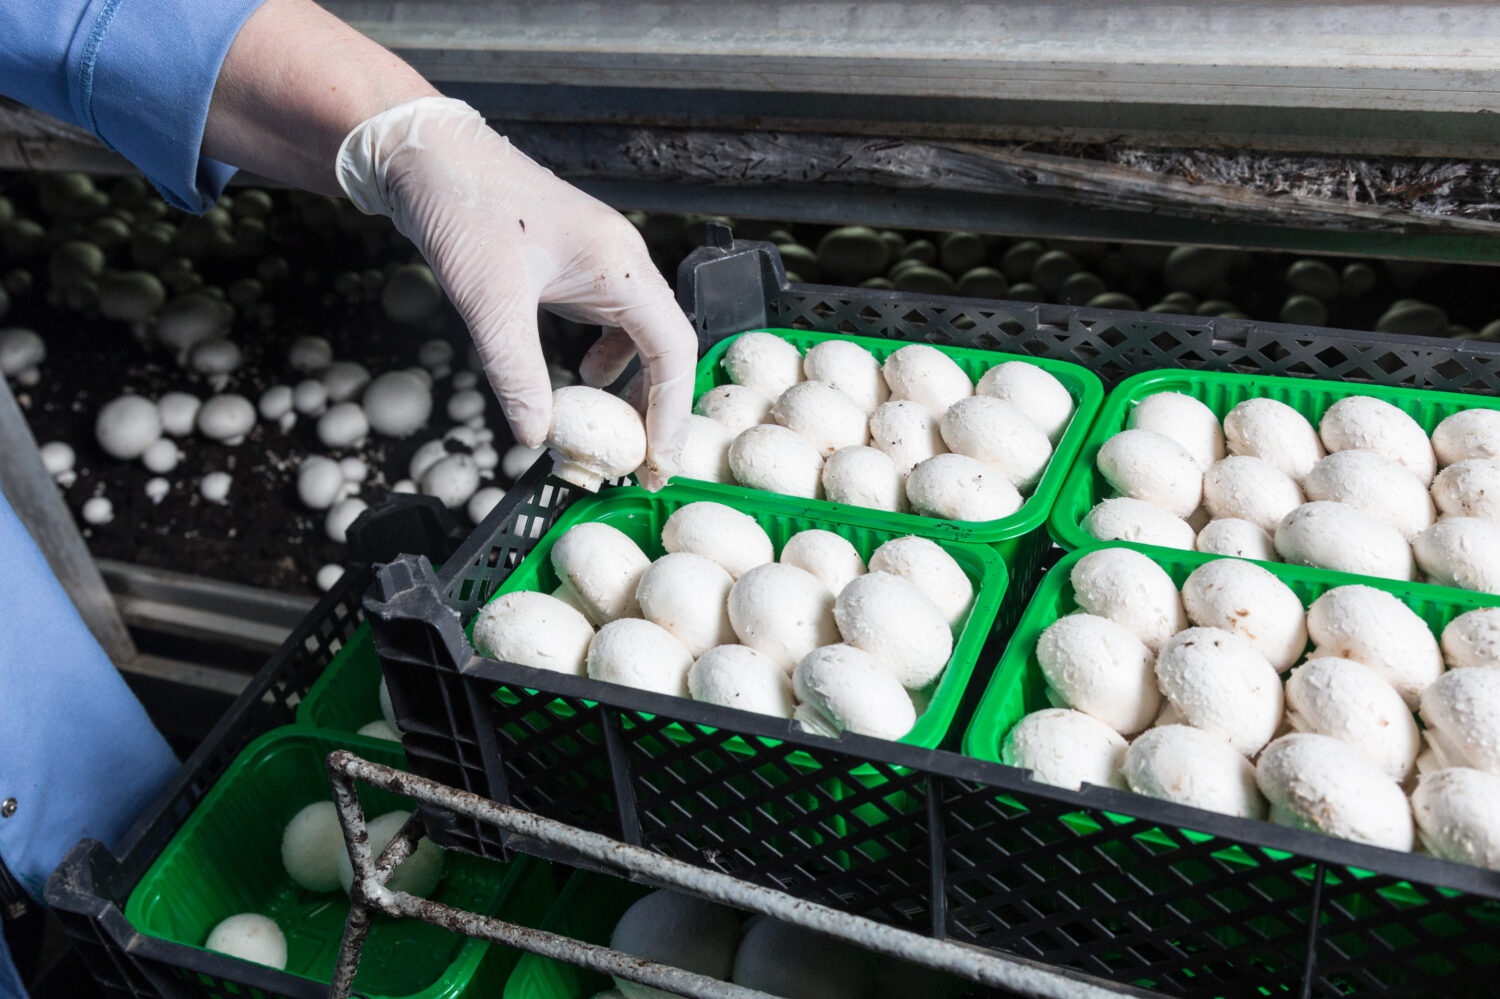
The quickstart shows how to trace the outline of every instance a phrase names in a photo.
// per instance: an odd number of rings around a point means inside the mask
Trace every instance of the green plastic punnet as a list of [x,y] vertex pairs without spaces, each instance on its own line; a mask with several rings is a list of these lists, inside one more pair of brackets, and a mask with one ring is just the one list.
[[[878,527],[901,534],[918,534],[934,538],[992,543],[1021,536],[1043,525],[1071,465],[1086,436],[1104,396],[1100,378],[1080,365],[1041,357],[930,344],[956,362],[974,382],[993,366],[1015,359],[1033,364],[1057,378],[1074,398],[1075,411],[1038,483],[1016,514],[990,521],[955,521],[789,496],[735,485],[675,478],[735,507],[742,497],[762,498],[827,520]],[[913,345],[908,341],[780,329],[762,330],[778,336],[803,352],[823,341],[842,340],[864,347],[881,361],[903,347]],[[721,360],[736,337],[728,337],[712,346],[698,362],[694,393],[695,401],[710,389],[729,382]]]
[[[542,924],[542,929],[588,943],[607,946],[617,922],[632,903],[649,893],[650,889],[620,879],[578,870],[565,884]],[[590,999],[598,993],[614,987],[610,977],[563,961],[528,953],[519,960],[505,985],[503,999]]]
[[370,722],[383,719],[378,692],[382,674],[369,623],[361,623],[297,705],[296,724],[343,732],[356,732]]

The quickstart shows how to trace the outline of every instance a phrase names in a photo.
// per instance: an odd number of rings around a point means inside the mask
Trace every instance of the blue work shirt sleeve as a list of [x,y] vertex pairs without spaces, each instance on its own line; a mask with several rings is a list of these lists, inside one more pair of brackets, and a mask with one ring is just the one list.
[[235,168],[201,155],[201,144],[210,101],[226,52],[246,19],[264,0],[0,0],[0,93],[93,132],[107,146],[137,165],[172,205],[199,214],[212,205]]

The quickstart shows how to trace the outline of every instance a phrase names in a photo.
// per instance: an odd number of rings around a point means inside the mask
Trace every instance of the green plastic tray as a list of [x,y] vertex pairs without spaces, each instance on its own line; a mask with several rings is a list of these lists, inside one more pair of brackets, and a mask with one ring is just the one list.
[[382,674],[369,623],[363,623],[353,633],[297,706],[296,724],[336,731],[354,733],[370,722],[383,719],[378,694]]
[[[1145,397],[1162,392],[1176,392],[1199,399],[1221,419],[1236,405],[1250,398],[1263,397],[1285,403],[1306,417],[1316,428],[1326,410],[1339,399],[1364,394],[1393,404],[1409,415],[1430,435],[1440,421],[1456,412],[1471,408],[1500,409],[1500,399],[1486,396],[1364,384],[1332,382],[1310,379],[1173,369],[1143,373],[1124,380],[1109,394],[1063,485],[1052,510],[1048,531],[1061,546],[1071,549],[1099,544],[1084,528],[1084,520],[1091,508],[1114,493],[1094,464],[1100,447],[1113,435],[1125,429],[1130,409]],[[1155,556],[1175,549],[1130,544]],[[1376,586],[1374,578],[1359,576],[1361,580]],[[1261,563],[1271,567],[1282,563]]]
[[[1004,518],[980,522],[953,521],[790,496],[728,484],[682,479],[722,502],[736,506],[741,497],[766,498],[829,521],[872,526],[899,533],[966,541],[995,542],[1023,535],[1045,524],[1051,507],[1100,407],[1104,392],[1099,377],[1080,365],[1039,357],[933,344],[935,348],[952,358],[976,383],[986,370],[1009,360],[1023,360],[1054,375],[1073,396],[1076,409],[1039,481],[1018,512]],[[804,351],[822,341],[842,340],[862,346],[882,361],[909,341],[776,329],[767,330]],[[737,335],[714,344],[699,361],[694,389],[694,402],[709,389],[729,382],[720,360]]]
[[[572,525],[596,521],[616,527],[637,543],[652,560],[664,554],[659,536],[668,516],[680,506],[699,501],[726,502],[755,519],[768,533],[778,554],[791,535],[809,528],[826,529],[848,539],[865,561],[885,541],[919,532],[875,526],[840,523],[825,516],[821,507],[834,504],[808,505],[798,512],[785,502],[765,501],[740,489],[732,498],[694,486],[673,486],[653,494],[637,487],[615,487],[571,506],[490,598],[518,590],[550,592],[560,584],[549,559],[553,545]],[[936,536],[934,540],[952,555],[974,584],[976,597],[956,639],[949,664],[931,691],[929,706],[901,742],[925,748],[956,744],[960,733],[951,729],[1007,589],[1008,573],[1002,551],[987,545],[963,543]]]
[[[542,924],[543,929],[593,944],[607,945],[616,923],[630,905],[648,893],[650,889],[627,881],[579,870],[566,882]],[[505,985],[502,999],[589,999],[597,993],[614,987],[609,976],[558,960],[527,953],[520,958]]]
[[[374,762],[404,767],[402,750],[388,742],[288,725],[251,742],[193,812],[129,896],[125,917],[142,933],[199,948],[214,925],[231,914],[252,911],[274,918],[287,937],[289,973],[325,984],[330,982],[348,908],[343,892],[317,893],[300,888],[286,875],[279,856],[283,826],[306,804],[331,799],[323,760],[335,748],[347,748]],[[495,995],[520,954],[416,921],[377,918],[363,953],[355,990],[369,996],[445,999],[466,993]],[[502,864],[448,851],[436,900],[534,926],[556,896],[549,866],[526,858]],[[407,800],[361,784],[358,794],[368,817],[414,805]]]

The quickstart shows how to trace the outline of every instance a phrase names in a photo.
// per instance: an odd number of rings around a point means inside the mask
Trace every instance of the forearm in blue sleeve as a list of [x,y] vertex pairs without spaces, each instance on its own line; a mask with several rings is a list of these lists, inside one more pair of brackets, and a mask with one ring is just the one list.
[[106,145],[137,165],[171,203],[187,211],[202,212],[214,202],[235,168],[200,155],[204,127],[221,64],[241,26],[262,0],[0,0],[0,93],[92,131]]

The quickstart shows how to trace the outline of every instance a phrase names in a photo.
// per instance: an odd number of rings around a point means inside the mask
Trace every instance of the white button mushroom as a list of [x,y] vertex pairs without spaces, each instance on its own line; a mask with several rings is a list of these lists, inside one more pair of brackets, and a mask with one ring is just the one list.
[[791,677],[796,695],[802,703],[797,716],[806,722],[805,727],[820,734],[836,734],[845,731],[898,741],[915,725],[916,715],[912,700],[898,680],[872,654],[848,644],[837,643],[816,648],[801,659]]
[[209,502],[222,504],[226,502],[232,486],[232,478],[227,472],[215,471],[204,475],[199,484],[199,492],[203,499]]
[[1051,457],[1052,448],[1046,434],[1016,404],[988,396],[972,396],[955,402],[941,418],[940,429],[945,444],[950,451],[977,459],[997,470],[1022,492],[1030,492],[1042,475]]
[[1258,457],[1270,462],[1297,482],[1301,481],[1325,452],[1323,445],[1312,425],[1300,413],[1283,403],[1265,398],[1253,398],[1237,404],[1224,418],[1223,425],[1228,453]]
[[24,384],[34,384],[39,374],[39,367],[46,357],[45,343],[34,331],[20,328],[0,329],[0,375],[20,381]]
[[1454,669],[1475,667],[1500,668],[1500,608],[1487,607],[1470,611],[1455,617],[1443,630],[1440,642],[1444,660],[1449,668]]
[[292,387],[284,385],[273,385],[262,393],[257,403],[257,409],[262,419],[277,422],[288,416],[293,414],[294,398]]
[[900,512],[907,508],[904,483],[893,462],[884,452],[869,446],[842,447],[827,458],[822,469],[821,480],[825,496],[831,502],[868,508]]
[[418,363],[427,369],[436,373],[448,367],[452,363],[454,352],[452,344],[442,339],[430,339],[420,345],[417,357]]
[[297,485],[299,499],[309,509],[326,510],[345,495],[347,482],[339,463],[323,456],[310,456],[302,460],[298,470]]
[[1085,713],[1069,709],[1045,709],[1027,714],[1009,732],[1002,746],[1002,763],[1031,771],[1032,779],[1045,784],[1077,790],[1085,783],[1125,790],[1126,786],[1120,771],[1126,757],[1127,743],[1113,728]]
[[688,415],[676,474],[682,477],[717,483],[733,483],[733,475],[729,462],[729,450],[735,435],[725,426],[712,418],[696,415]]
[[735,580],[716,562],[689,552],[669,553],[652,563],[641,576],[636,591],[636,598],[644,618],[658,624],[682,643],[696,659],[714,646],[734,644],[736,636],[728,614],[727,601]]
[[720,503],[701,501],[687,504],[672,512],[663,526],[661,540],[666,552],[692,552],[718,563],[736,580],[751,569],[775,561],[774,547],[769,537],[753,517]]
[[1336,739],[1317,734],[1299,733],[1284,736],[1267,746],[1257,764],[1257,784],[1270,803],[1270,820],[1276,823],[1397,850],[1411,850],[1415,838],[1411,810],[1400,787],[1357,750]]
[[779,665],[768,657],[747,646],[736,644],[722,644],[704,651],[695,661],[688,675],[689,694],[695,700],[783,718],[791,718],[796,705],[791,679]]
[[[1484,458],[1470,458],[1451,464],[1438,474],[1432,484],[1431,499],[1444,517],[1472,517],[1500,524],[1500,461]],[[1431,525],[1433,519],[1429,516],[1428,520],[1419,530]]]
[[817,577],[795,566],[770,563],[753,568],[738,578],[729,595],[728,606],[731,623],[741,642],[768,656],[790,674],[799,660],[815,648],[839,641],[839,629],[834,616],[835,597]]
[[959,521],[987,521],[1006,517],[1020,509],[1024,501],[1019,492],[1004,475],[979,460],[960,454],[940,454],[919,463],[909,474],[906,484],[907,499],[914,511],[924,515]]
[[357,730],[356,734],[367,737],[398,743],[402,740],[401,734],[398,730],[383,719],[375,719],[362,726]]
[[354,400],[370,381],[370,374],[364,366],[354,362],[336,360],[323,369],[319,377],[327,392],[328,399],[336,403]]
[[[315,582],[321,592],[327,592],[334,588],[345,573],[344,567],[336,563],[327,563],[319,568],[315,576]],[[378,724],[385,724],[382,718]]]
[[872,655],[909,690],[919,690],[933,682],[946,666],[954,645],[946,615],[914,585],[901,577],[890,573],[876,572],[860,576],[849,582],[838,595],[833,614],[844,641]]
[[1175,724],[1151,729],[1133,741],[1123,759],[1123,775],[1131,790],[1137,793],[1189,806],[1245,818],[1264,819],[1267,813],[1267,803],[1257,787],[1255,769],[1245,757],[1219,735],[1187,725]]
[[393,371],[380,375],[365,388],[361,402],[369,426],[378,433],[391,437],[405,438],[427,423],[432,407],[431,393],[421,380],[408,371]]
[[1361,585],[1347,585],[1328,590],[1308,608],[1307,628],[1315,647],[1312,656],[1348,658],[1368,666],[1396,689],[1410,710],[1415,708],[1422,691],[1442,674],[1443,666],[1439,645],[1424,621],[1396,596],[1379,589]]
[[1188,550],[1192,550],[1195,542],[1195,531],[1185,520],[1153,504],[1127,497],[1117,497],[1104,500],[1094,506],[1086,516],[1083,527],[1095,539],[1106,541],[1116,540]]
[[317,435],[324,446],[335,448],[358,446],[366,439],[370,428],[365,412],[359,404],[345,401],[332,405],[317,421]]
[[1500,777],[1469,768],[1450,768],[1424,775],[1412,795],[1411,803],[1421,842],[1428,852],[1439,858],[1500,871]]
[[554,475],[590,491],[596,491],[606,481],[615,479],[634,471],[646,458],[646,432],[641,416],[627,401],[603,391],[583,386],[570,386],[553,391],[552,422],[547,441],[556,462]]
[[343,544],[347,542],[347,530],[369,506],[364,501],[354,496],[337,502],[330,508],[325,518],[325,532],[329,539],[337,543]]
[[162,429],[159,411],[156,404],[138,395],[125,395],[112,400],[101,407],[95,422],[96,437],[101,448],[112,457],[124,460],[131,460],[141,457],[149,446],[161,436]]
[[500,466],[501,473],[504,478],[512,482],[518,479],[535,464],[545,451],[545,447],[529,448],[521,444],[516,444],[508,448],[501,459]]
[[1188,517],[1203,500],[1204,474],[1192,455],[1176,441],[1155,432],[1144,430],[1126,430],[1113,436],[1100,447],[1096,460],[1099,471],[1114,489],[1122,495],[1151,503],[1179,517]]
[[154,505],[158,505],[164,500],[171,490],[171,486],[167,479],[158,476],[150,479],[144,484],[144,491],[147,497]]
[[[432,893],[441,878],[444,856],[442,849],[428,839],[423,838],[418,843],[414,852],[404,860],[386,883],[388,890],[405,892],[418,897],[426,897]],[[392,810],[369,821],[367,828],[370,847],[374,856],[378,857],[401,830],[411,813]],[[353,879],[352,863],[346,849],[336,853],[340,886],[347,892],[351,889]]]
[[297,413],[306,416],[319,416],[327,409],[328,393],[322,382],[310,378],[297,384],[293,389],[293,404]]
[[1153,670],[1152,653],[1132,632],[1111,620],[1089,614],[1075,614],[1061,618],[1048,627],[1038,639],[1035,652],[1038,663],[1050,687],[1063,706],[1072,707],[1099,719],[1123,735],[1130,736],[1150,726],[1159,709],[1161,700]]
[[169,439],[159,438],[148,446],[141,456],[142,463],[149,471],[160,474],[164,474],[171,471],[176,467],[181,455],[176,443]]
[[693,657],[683,645],[667,631],[652,622],[636,618],[619,618],[603,625],[592,639],[587,656],[587,674],[592,679],[625,685],[648,691],[681,697],[689,696],[687,677],[693,663]]
[[454,390],[464,390],[477,387],[480,379],[477,371],[465,369],[457,372],[452,376],[451,385]]
[[630,538],[618,529],[608,524],[594,522],[579,524],[571,528],[558,539],[550,553],[551,563],[559,579],[568,583],[583,601],[588,619],[597,626],[622,618],[639,618],[641,611],[635,594],[642,575],[650,567],[651,561]]
[[156,330],[158,339],[176,354],[180,361],[185,360],[194,345],[206,339],[220,335],[227,330],[233,318],[233,307],[203,290],[178,296],[164,307],[158,319]]
[[873,953],[809,930],[767,918],[759,918],[750,922],[736,954],[732,980],[735,984],[767,994],[795,999],[864,999],[877,994],[877,957]]
[[802,361],[804,374],[807,379],[825,382],[842,391],[866,413],[872,412],[889,398],[889,390],[882,375],[880,362],[868,351],[857,345],[843,340],[825,340],[809,348]]
[[203,945],[205,949],[277,969],[285,969],[287,957],[287,946],[284,934],[273,919],[257,913],[240,913],[226,918],[215,925]]
[[305,806],[296,813],[284,828],[280,850],[284,869],[292,880],[310,892],[330,892],[339,889],[337,855],[345,849],[342,831],[334,804],[330,801],[318,801]]
[[83,503],[81,510],[82,517],[86,523],[95,526],[102,526],[111,522],[114,518],[114,510],[111,502],[107,497],[97,496],[90,498]]
[[1235,518],[1213,520],[1199,531],[1194,547],[1200,552],[1264,561],[1278,561],[1271,535],[1260,527],[1248,521]]
[[470,498],[466,505],[466,512],[472,522],[477,525],[483,521],[489,514],[504,498],[504,491],[495,487],[487,487],[476,491]]
[[478,489],[480,481],[480,471],[470,456],[462,454],[450,454],[429,466],[421,478],[421,489],[423,493],[438,498],[450,509],[457,509],[464,506]]
[[1396,529],[1360,509],[1343,503],[1318,501],[1304,504],[1288,514],[1277,527],[1274,536],[1276,551],[1285,562],[1398,580],[1411,580],[1415,570],[1411,548]]
[[712,388],[702,395],[694,407],[694,413],[712,419],[726,427],[735,436],[753,426],[771,422],[770,410],[773,400],[752,389],[736,384],[727,384]]
[[1414,475],[1425,487],[1430,485],[1436,470],[1436,458],[1427,435],[1416,421],[1392,404],[1369,396],[1351,396],[1336,401],[1324,414],[1319,425],[1319,436],[1325,448],[1330,452],[1360,449],[1378,453],[1394,460]]
[[771,409],[771,416],[779,424],[793,431],[816,448],[820,457],[826,458],[839,448],[864,445],[868,439],[868,413],[846,395],[827,383],[816,381],[803,381],[792,386],[779,396]]
[[[77,477],[73,475],[76,459],[76,455],[73,448],[64,441],[49,441],[38,448],[46,472],[66,488]],[[65,477],[68,482],[62,482]]]
[[1439,465],[1444,467],[1469,459],[1500,459],[1500,410],[1482,409],[1469,409],[1452,414],[1437,425],[1431,437],[1431,444]]
[[759,425],[745,430],[734,439],[729,451],[730,466],[736,482],[747,487],[807,498],[820,498],[822,490],[821,483],[822,459],[816,447],[791,430],[778,425]]
[[1487,593],[1500,593],[1500,525],[1476,518],[1453,517],[1443,519],[1417,536],[1412,542],[1412,551],[1418,565],[1429,582]]
[[425,442],[416,449],[408,463],[408,476],[415,481],[420,481],[427,471],[432,465],[446,457],[451,453],[448,449],[444,440],[439,439]]
[[1069,578],[1077,604],[1087,613],[1112,620],[1130,630],[1154,655],[1172,635],[1189,625],[1176,584],[1162,567],[1143,554],[1126,548],[1103,548],[1085,555],[1071,568]]
[[203,403],[197,414],[197,425],[199,432],[210,438],[229,446],[238,446],[255,425],[256,409],[244,396],[230,394],[213,396]]
[[1488,669],[1459,669],[1444,674],[1422,691],[1419,716],[1426,727],[1426,739],[1438,769],[1450,767],[1472,767],[1500,777],[1500,671]]
[[1072,416],[1075,406],[1072,396],[1057,378],[1037,365],[1022,361],[1007,361],[989,369],[980,379],[975,390],[978,395],[994,397],[1016,405],[1045,434],[1053,445],[1060,439]]
[[467,389],[454,392],[447,403],[446,412],[449,418],[457,422],[465,422],[483,416],[487,403],[485,395],[477,389]]
[[1194,627],[1178,633],[1164,645],[1156,663],[1156,674],[1162,694],[1180,711],[1189,724],[1221,736],[1246,757],[1253,757],[1272,737],[1282,719],[1283,689],[1275,669],[1253,643],[1240,635],[1212,627]]
[[588,610],[581,598],[568,582],[564,581],[553,590],[551,595],[576,610],[587,618]]
[[1127,428],[1153,431],[1173,439],[1185,449],[1205,472],[1226,455],[1225,437],[1217,417],[1201,400],[1181,393],[1161,392],[1145,397],[1132,408],[1127,419]]
[[1311,732],[1337,738],[1358,749],[1394,781],[1403,782],[1412,774],[1422,739],[1411,713],[1399,693],[1374,670],[1349,658],[1320,657],[1310,659],[1290,672],[1285,687],[1287,723],[1293,731]]
[[1408,542],[1434,521],[1433,499],[1416,477],[1396,474],[1406,469],[1384,454],[1366,450],[1342,450],[1331,453],[1318,462],[1304,479],[1303,488],[1309,500],[1341,502],[1359,508],[1395,528]]
[[867,567],[858,552],[848,540],[830,531],[818,529],[807,529],[793,535],[783,547],[779,560],[783,564],[793,565],[803,569],[815,576],[837,597],[845,585],[856,577],[865,573]]
[[795,346],[770,333],[756,331],[740,335],[730,344],[723,357],[722,364],[731,381],[754,391],[771,400],[776,399],[789,388],[802,380],[802,357]]
[[319,371],[328,366],[333,361],[333,353],[331,345],[327,339],[319,336],[300,336],[289,347],[287,360],[290,367],[302,373],[311,373]]
[[391,493],[414,495],[420,492],[418,484],[408,478],[396,481],[391,487]]
[[1214,519],[1236,519],[1250,522],[1268,534],[1274,532],[1282,519],[1305,501],[1303,491],[1293,479],[1271,463],[1252,456],[1230,456],[1212,465],[1203,477],[1203,505]]
[[[658,890],[641,898],[629,907],[616,924],[610,939],[610,948],[647,960],[661,963],[719,980],[728,980],[732,971],[736,947],[740,939],[740,918],[733,910],[709,901],[664,890]],[[671,999],[670,994],[615,977],[615,984],[626,999]]]
[[961,566],[942,546],[926,538],[906,536],[883,543],[871,556],[868,571],[885,572],[902,577],[915,586],[942,612],[953,629],[960,629],[973,599],[973,585]]
[[935,419],[941,419],[951,405],[974,394],[974,386],[968,375],[949,357],[936,348],[925,344],[914,344],[900,348],[887,357],[882,367],[882,373],[890,390],[892,400],[912,400],[927,409]]
[[1238,559],[1218,559],[1204,564],[1193,571],[1184,582],[1181,593],[1182,603],[1188,618],[1194,625],[1217,628],[1236,633],[1249,640],[1279,672],[1284,672],[1300,659],[1307,646],[1306,612],[1301,601],[1291,589],[1269,570]]
[[158,413],[163,432],[174,437],[183,437],[193,432],[201,402],[197,397],[183,392],[170,392],[163,395],[157,402]]
[[362,458],[355,456],[347,456],[340,459],[338,463],[341,471],[348,483],[355,484],[363,483],[367,479],[369,472],[368,464]]
[[475,649],[482,655],[499,660],[576,676],[584,675],[587,656],[595,631],[583,614],[568,604],[548,594],[526,591],[515,591],[497,596],[481,608],[475,619],[472,632]]
[[904,478],[918,464],[947,450],[941,435],[941,414],[935,416],[924,407],[914,402],[896,399],[877,408],[870,418],[869,428],[872,445],[890,457],[899,475]]
[[230,374],[239,369],[243,361],[243,355],[237,344],[225,337],[212,337],[199,342],[192,348],[189,363],[193,370],[208,376],[222,376]]

